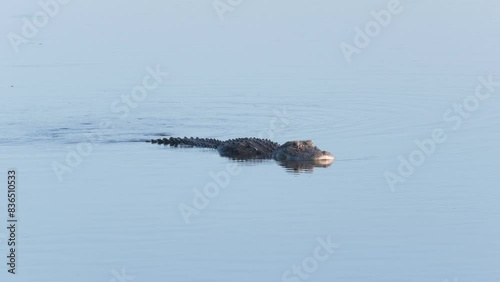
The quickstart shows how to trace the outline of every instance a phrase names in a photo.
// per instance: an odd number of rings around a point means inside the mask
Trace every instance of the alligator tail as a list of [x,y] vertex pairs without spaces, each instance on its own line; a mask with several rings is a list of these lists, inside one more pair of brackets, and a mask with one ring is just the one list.
[[175,147],[182,146],[186,146],[204,148],[209,148],[216,149],[223,141],[215,139],[204,138],[192,137],[186,137],[182,138],[176,137],[171,137],[169,138],[154,139],[146,141],[154,144],[165,145],[169,145]]

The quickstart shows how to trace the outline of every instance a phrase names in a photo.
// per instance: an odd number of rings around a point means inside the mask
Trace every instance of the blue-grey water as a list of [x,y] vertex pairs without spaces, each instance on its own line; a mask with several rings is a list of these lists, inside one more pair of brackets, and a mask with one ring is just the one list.
[[[494,1],[420,2],[400,1],[405,8],[348,62],[340,49],[341,42],[353,44],[356,26],[363,28],[372,18],[369,12],[385,9],[390,1],[322,1],[296,2],[232,1],[232,9],[219,18],[212,1],[149,1],[138,3],[75,1],[60,6],[55,16],[15,51],[8,39],[9,32],[22,33],[23,18],[31,19],[41,8],[36,0],[10,4],[0,12],[6,23],[0,29],[6,39],[1,43],[0,110],[0,271],[1,281],[177,281],[262,281],[437,282],[500,281],[500,217],[498,176],[500,110],[499,5]],[[335,154],[335,161],[330,167],[293,171],[272,161],[238,162],[221,157],[210,149],[170,148],[136,141],[167,136],[194,136],[223,139],[258,136],[280,142],[310,138],[319,147]],[[17,170],[17,247],[16,275],[8,273],[7,186],[7,169]],[[142,86],[145,76],[150,87],[139,100],[130,97],[136,86]],[[207,186],[211,197],[200,198]],[[411,158],[416,165],[401,165]]]

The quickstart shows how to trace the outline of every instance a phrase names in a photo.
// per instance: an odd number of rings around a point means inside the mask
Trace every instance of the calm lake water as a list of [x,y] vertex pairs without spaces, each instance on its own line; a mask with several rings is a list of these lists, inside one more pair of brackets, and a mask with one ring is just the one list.
[[[385,1],[365,2],[363,7],[316,0],[314,8],[289,3],[284,6],[245,2],[221,22],[210,3],[127,4],[118,12],[109,4],[93,3],[88,7],[76,2],[66,5],[51,22],[15,54],[7,40],[2,47],[0,134],[1,226],[6,225],[7,169],[16,168],[18,181],[17,275],[11,275],[3,262],[0,267],[1,281],[218,281],[267,281],[434,282],[500,281],[500,209],[498,202],[500,119],[500,61],[498,55],[498,5],[492,1],[455,5],[406,3],[406,10],[348,64],[339,48],[340,41],[352,42],[355,28],[370,20],[370,11],[385,8]],[[191,136],[223,139],[259,136],[281,142],[310,138],[320,148],[334,153],[336,160],[330,167],[298,171],[288,170],[274,161],[238,162],[221,157],[210,149],[164,147],[136,141],[160,136]],[[1,12],[9,19],[1,34],[21,30],[23,15],[29,17],[40,8],[35,0]],[[130,95],[157,66],[167,74],[137,104]],[[6,228],[0,228],[0,257],[8,256]],[[207,186],[220,189],[204,200],[199,195]],[[254,22],[257,28],[270,27],[261,34],[251,28]],[[263,16],[263,22],[256,23],[254,12]],[[465,13],[470,17],[467,24],[459,22]],[[475,95],[476,88],[492,79]],[[274,24],[273,17],[286,21]]]

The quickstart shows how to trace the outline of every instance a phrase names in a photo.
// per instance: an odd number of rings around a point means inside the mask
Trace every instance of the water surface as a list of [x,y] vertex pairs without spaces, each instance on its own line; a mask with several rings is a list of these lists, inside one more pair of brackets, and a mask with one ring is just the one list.
[[[17,168],[19,181],[19,259],[17,276],[7,276],[5,264],[0,268],[2,280],[12,281],[118,281],[115,274],[125,269],[137,281],[282,281],[282,274],[314,253],[318,238],[330,237],[341,246],[310,275],[309,281],[469,281],[499,281],[498,263],[500,259],[498,190],[499,90],[478,105],[456,130],[453,122],[443,120],[443,114],[474,93],[479,77],[491,75],[498,81],[498,7],[491,1],[455,4],[418,4],[406,10],[349,65],[336,45],[353,37],[352,28],[369,20],[369,11],[386,6],[385,2],[357,7],[317,0],[306,8],[293,3],[269,4],[244,2],[227,20],[220,22],[209,3],[119,4],[120,10],[107,10],[105,4],[72,2],[35,40],[43,44],[26,46],[17,55],[7,46],[3,46],[2,61],[0,129],[0,169]],[[161,136],[190,136],[223,139],[260,136],[279,142],[311,138],[319,148],[332,152],[337,158],[332,166],[299,173],[286,170],[274,161],[238,162],[219,157],[215,151],[204,149],[171,148],[134,141]],[[415,172],[392,190],[383,173],[398,171],[398,155],[406,158],[419,147],[413,142],[430,138],[434,129],[443,129],[447,137]],[[141,83],[147,68],[159,66],[170,74],[124,117],[111,106]],[[211,175],[231,174],[228,185],[187,223],[178,206],[191,204],[196,191],[216,181]],[[92,138],[91,152],[59,179],[53,164],[66,164],[67,155]],[[9,23],[1,32],[20,29],[19,15],[33,13],[37,4],[32,0],[32,6],[11,7],[8,13]],[[7,253],[4,232],[0,248],[2,256]],[[440,11],[460,28],[441,20]],[[470,17],[466,24],[459,24],[465,10]],[[254,31],[252,23],[265,28],[261,34]],[[255,12],[263,17],[262,22],[255,22]],[[228,172],[228,165],[237,170],[233,175]]]

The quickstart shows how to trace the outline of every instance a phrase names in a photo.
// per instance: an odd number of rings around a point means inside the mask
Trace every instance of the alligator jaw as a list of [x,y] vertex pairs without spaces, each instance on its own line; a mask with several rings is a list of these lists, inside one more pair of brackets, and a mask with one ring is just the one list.
[[273,154],[273,159],[280,161],[328,161],[332,162],[334,160],[334,156],[330,152],[320,150],[319,148],[315,146],[311,140],[304,141],[291,141],[287,142],[279,147]]
[[333,155],[329,152],[325,151],[323,151],[321,156],[320,156],[314,159],[317,161],[333,161],[335,159]]

